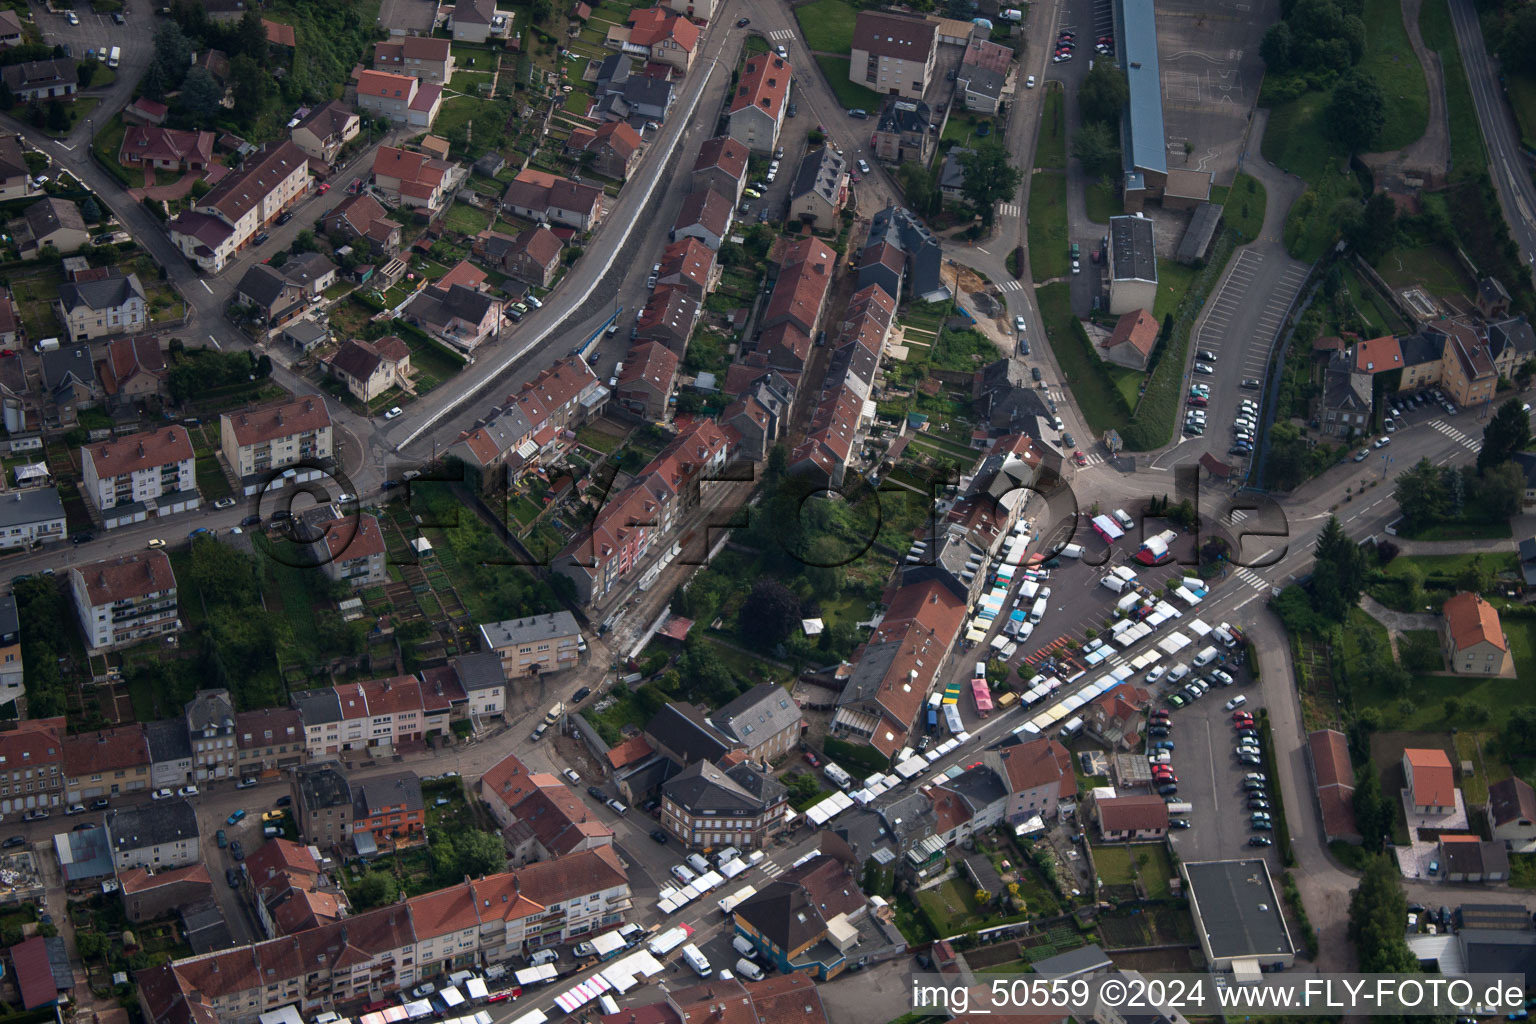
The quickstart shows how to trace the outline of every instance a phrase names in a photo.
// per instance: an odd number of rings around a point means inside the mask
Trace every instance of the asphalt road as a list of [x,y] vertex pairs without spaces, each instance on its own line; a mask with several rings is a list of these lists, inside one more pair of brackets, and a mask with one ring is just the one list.
[[1509,228],[1530,268],[1536,260],[1536,192],[1512,116],[1503,97],[1499,73],[1485,46],[1475,7],[1469,0],[1450,0],[1450,13],[1470,85],[1479,123],[1489,152],[1489,169]]

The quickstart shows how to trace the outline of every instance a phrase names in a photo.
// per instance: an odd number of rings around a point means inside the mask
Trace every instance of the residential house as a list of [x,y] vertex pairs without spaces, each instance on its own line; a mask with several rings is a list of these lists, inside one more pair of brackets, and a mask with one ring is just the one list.
[[58,253],[66,254],[74,252],[89,242],[90,235],[77,205],[68,200],[47,196],[29,205],[21,216],[10,223],[9,228],[24,259],[40,258],[45,247],[50,247]]
[[1485,813],[1494,842],[1503,842],[1514,848],[1526,850],[1536,841],[1536,791],[1523,779],[1512,775],[1489,786]]
[[671,236],[673,241],[689,237],[697,238],[711,249],[718,252],[726,237],[733,219],[734,208],[730,200],[710,188],[690,193],[684,200],[673,226]]
[[531,861],[558,858],[572,853],[612,845],[614,834],[581,799],[556,776],[546,773],[530,772],[515,755],[509,755],[484,774],[480,781],[480,798],[506,834],[514,863],[520,866]]
[[517,281],[542,288],[550,288],[560,267],[563,244],[559,237],[546,227],[541,225],[526,229],[515,236],[487,229],[476,238],[475,247],[476,253]]
[[602,63],[594,92],[596,103],[589,114],[593,119],[605,121],[627,121],[634,125],[652,121],[660,123],[665,121],[676,98],[676,91],[668,78],[630,72],[632,60],[628,55],[618,54]]
[[337,282],[338,268],[329,258],[317,252],[293,254],[280,269],[284,278],[299,289],[302,297],[311,302],[319,302],[327,288]]
[[[11,321],[11,341],[2,343],[10,346],[9,354],[0,355],[0,411],[3,415],[3,424],[7,432],[14,435],[22,435],[40,429],[39,402],[41,395],[29,385],[21,348],[15,343],[14,316]],[[12,312],[9,300],[0,298],[0,320],[4,319],[7,312]],[[88,357],[90,347],[81,345]]]
[[203,271],[216,274],[224,269],[233,253],[247,244],[260,230],[309,193],[311,176],[307,157],[292,141],[273,142],[246,157],[240,168],[224,176],[213,189],[169,222],[172,242]]
[[1013,93],[1014,52],[1011,48],[992,42],[981,34],[970,37],[957,77],[956,90],[964,94],[964,104],[967,110],[988,115],[995,115],[1004,99]]
[[0,807],[0,813],[10,814],[38,808],[56,809],[63,805],[65,794],[65,766],[63,749],[64,717],[43,719],[19,719],[14,729],[0,731]]
[[1501,882],[1509,879],[1509,857],[1503,842],[1483,842],[1477,835],[1441,833],[1438,839],[1438,849],[1444,880],[1453,883]]
[[622,180],[628,177],[641,157],[642,138],[628,123],[621,121],[609,121],[592,130],[581,128],[573,129],[564,147],[565,154],[576,158],[592,171],[603,176]]
[[633,345],[623,358],[624,372],[619,375],[615,395],[617,402],[631,412],[651,420],[665,420],[668,415],[670,402],[681,358],[664,343],[653,341],[644,341]]
[[710,714],[710,721],[752,760],[768,763],[797,749],[804,724],[800,708],[791,695],[782,685],[770,681],[758,684]]
[[1010,797],[1003,817],[1009,825],[1018,825],[1035,816],[1050,822],[1064,806],[1070,806],[1077,796],[1076,778],[1072,770],[1070,753],[1052,738],[1038,737],[982,753],[983,761],[1005,784]]
[[1536,356],[1536,335],[1525,316],[1488,323],[1486,330],[1489,351],[1494,363],[1496,372],[1502,377],[1512,380],[1517,376],[1521,367],[1529,360]]
[[372,342],[353,339],[344,342],[330,358],[328,364],[331,374],[345,383],[350,393],[366,405],[392,388],[409,386],[411,350],[407,344],[397,336],[389,335]]
[[760,321],[762,333],[757,342],[757,352],[765,356],[768,366],[797,373],[804,369],[813,345],[813,339],[821,328],[826,298],[836,266],[837,255],[824,243],[811,236],[783,246],[781,269]]
[[444,87],[440,84],[424,84],[417,78],[383,71],[365,70],[358,75],[356,100],[358,108],[375,116],[414,128],[430,129],[441,109]]
[[1167,834],[1169,818],[1168,805],[1160,795],[1131,795],[1093,799],[1093,815],[1103,842],[1160,840]]
[[804,441],[793,450],[789,459],[790,472],[814,480],[819,487],[832,490],[841,489],[855,449],[855,444],[863,415],[863,406],[860,397],[847,387],[834,387],[826,392],[814,411]]
[[877,283],[893,298],[902,299],[904,285],[906,297],[941,302],[950,295],[940,273],[943,257],[938,241],[911,212],[903,208],[889,206],[874,214],[859,263],[858,288]]
[[[24,665],[21,650],[19,615],[14,594],[0,595],[0,704],[10,703],[24,693]],[[0,770],[0,783],[3,783],[3,770]]]
[[584,643],[578,623],[568,610],[484,624],[479,627],[483,646],[499,657],[504,678],[513,679],[575,667],[579,663],[580,649]]
[[169,113],[169,107],[165,104],[140,96],[126,106],[123,110],[123,115],[125,123],[137,123],[158,125],[163,124]]
[[[342,148],[360,134],[361,118],[351,107],[338,100],[332,100],[315,106],[291,131],[290,136],[293,143],[310,158],[326,165],[334,164]],[[431,42],[442,42],[446,50],[446,41],[431,40]],[[379,43],[380,49],[392,44]]]
[[[775,390],[765,377],[750,384],[750,388],[722,411],[719,422],[730,427],[738,439],[738,454],[751,462],[761,462],[780,436],[790,403],[790,393]],[[770,375],[783,381],[775,372]],[[739,393],[727,387],[728,393]]]
[[1511,302],[1510,295],[1499,280],[1486,275],[1478,281],[1475,304],[1478,311],[1485,320],[1493,320],[1508,316]]
[[353,780],[350,787],[353,800],[352,834],[355,842],[364,835],[370,836],[376,844],[381,839],[399,840],[419,836],[425,827],[425,809],[419,777],[411,770]]
[[716,263],[716,252],[694,236],[689,236],[670,243],[663,252],[660,262],[661,269],[657,277],[658,286],[664,286],[682,291],[701,304],[717,282],[720,270]]
[[[354,808],[351,786],[336,760],[299,765],[293,776],[293,802],[295,822],[300,836],[306,841],[323,849],[335,849],[347,845],[351,837]],[[301,716],[308,709],[300,707]],[[306,717],[304,726],[310,726]]]
[[1321,429],[1324,434],[1347,440],[1366,431],[1369,425],[1372,407],[1372,392],[1371,375],[1354,371],[1352,358],[1345,352],[1332,352],[1328,366],[1325,370],[1323,391],[1317,400],[1316,417],[1321,423]]
[[77,65],[73,59],[66,58],[54,60],[30,61],[9,65],[0,70],[0,76],[18,103],[44,102],[54,99],[72,102],[78,88]]
[[657,341],[666,345],[680,357],[685,353],[688,341],[701,313],[702,306],[683,289],[675,289],[668,286],[657,286],[636,319],[636,339],[642,341]]
[[401,242],[401,225],[387,217],[384,207],[369,194],[360,194],[347,197],[320,220],[321,228],[325,233],[339,235],[347,239],[363,239],[378,246],[388,255],[398,252]]
[[130,645],[146,638],[177,632],[179,628],[176,581],[169,560],[163,551],[155,550],[131,554],[70,567],[70,582],[78,616],[90,651],[95,653]]
[[837,701],[831,727],[833,736],[868,743],[890,758],[910,742],[918,714],[928,698],[928,692],[948,664],[965,617],[966,601],[936,580],[901,587],[892,599],[884,619],[853,657],[851,669]]
[[106,275],[89,280],[66,281],[59,286],[55,305],[69,338],[80,341],[144,330],[148,324],[147,305],[144,291],[135,273],[124,274],[115,270]]
[[[266,489],[307,482],[326,472],[321,464],[332,458],[332,424],[324,399],[313,396],[220,414],[220,440],[222,453],[241,480],[243,494],[250,495]],[[294,469],[294,477],[287,476],[285,470]]]
[[23,26],[20,18],[14,10],[8,10],[0,13],[0,48],[13,48],[20,45],[23,41]]
[[1402,758],[1406,787],[1414,813],[1424,815],[1442,815],[1455,810],[1458,804],[1452,766],[1446,753],[1439,749],[1406,748]]
[[161,395],[168,379],[168,372],[158,339],[149,335],[113,339],[107,344],[103,359],[97,366],[98,376],[109,399],[130,403]]
[[228,690],[222,689],[199,690],[192,700],[185,705],[184,712],[187,733],[193,749],[193,762],[196,779],[200,781],[223,779],[235,775],[238,762],[236,743],[236,725],[234,707]]
[[568,180],[543,171],[527,169],[518,174],[509,185],[501,200],[503,207],[516,216],[541,224],[554,224],[585,232],[594,229],[603,214],[603,190],[597,186]]
[[909,100],[890,95],[885,101],[878,118],[871,148],[880,160],[895,165],[911,161],[927,163],[937,142],[937,133],[933,128],[932,112],[928,105],[920,100]]
[[194,451],[187,429],[178,425],[98,442],[81,448],[83,495],[100,511],[108,529],[146,521],[150,518],[195,510],[200,504],[194,469]]
[[1492,402],[1498,374],[1486,341],[1474,327],[1454,321],[1438,321],[1424,328],[1425,335],[1440,337],[1443,341],[1439,386],[1444,389],[1449,399],[1459,406],[1471,406]]
[[405,35],[375,44],[374,69],[414,77],[426,82],[441,85],[448,84],[455,70],[455,59],[448,39],[425,36]]
[[291,50],[296,48],[296,34],[293,26],[268,19],[262,18],[261,23],[266,35],[269,45],[286,48]]
[[627,21],[628,35],[622,46],[622,52],[671,66],[685,73],[689,70],[701,37],[701,29],[688,18],[660,7],[632,10]]
[[644,726],[642,734],[650,748],[660,756],[681,765],[688,765],[701,761],[725,761],[736,748],[733,740],[718,729],[698,707],[673,701],[663,705]]
[[732,206],[740,203],[748,178],[748,164],[750,153],[746,145],[729,136],[716,136],[703,143],[690,175],[690,189],[695,192],[713,190],[728,198]]
[[668,5],[673,10],[690,19],[706,23],[713,20],[716,6],[715,0],[669,0]]
[[731,844],[745,850],[762,848],[786,825],[787,791],[772,775],[745,760],[725,767],[700,759],[661,786],[661,825],[689,849],[720,848]]
[[389,678],[365,680],[297,694],[292,701],[304,723],[306,747],[312,761],[347,751],[388,750],[399,743],[419,741],[428,729],[425,700],[421,680],[413,676],[397,676]]
[[910,99],[921,99],[934,75],[938,38],[938,23],[922,17],[872,10],[858,11],[852,43],[849,76],[850,81],[882,94],[894,95]]
[[30,547],[67,539],[67,521],[57,487],[39,487],[12,491],[0,495],[0,550]]
[[726,436],[712,419],[697,419],[636,475],[631,485],[606,501],[589,526],[576,535],[556,558],[552,569],[574,582],[578,601],[588,605],[605,597],[618,584],[645,563],[653,543],[669,535],[681,517],[701,502],[705,484],[720,480],[730,446]]
[[1443,635],[1443,649],[1447,665],[1455,672],[1463,674],[1503,675],[1511,668],[1511,657],[1508,640],[1503,632],[1498,611],[1478,594],[1461,591],[1445,602],[1442,609]]
[[129,921],[135,923],[159,919],[181,908],[203,901],[211,901],[213,896],[213,879],[206,864],[198,862],[183,867],[151,872],[139,866],[118,872],[124,910]]
[[806,152],[791,184],[789,195],[789,216],[805,222],[825,226],[835,224],[848,199],[848,165],[843,156],[828,145]]
[[784,872],[735,908],[735,928],[783,975],[803,974],[819,982],[836,977],[851,965],[875,954],[893,955],[906,947],[895,927],[873,909],[869,899],[858,885],[859,864],[847,845],[829,833],[821,833],[818,844],[821,852],[805,863]]
[[496,13],[494,0],[459,0],[452,13],[450,21],[452,37],[457,42],[484,43],[494,34],[505,34],[506,17]]
[[941,167],[938,185],[941,194],[945,200],[955,203],[961,203],[964,199],[965,170],[962,156],[974,152],[968,148],[956,146],[950,149],[946,155]]
[[147,868],[155,871],[200,863],[201,855],[197,816],[190,803],[183,798],[132,807],[117,807],[108,811],[105,820],[114,868],[120,873],[132,868]]
[[150,774],[149,785],[154,789],[176,789],[194,781],[193,751],[185,717],[146,722],[144,728],[150,761]]
[[151,761],[144,727],[139,723],[89,732],[61,735],[62,756],[66,803],[74,803],[144,791],[149,785]]
[[1326,841],[1331,842],[1337,840],[1359,845],[1361,838],[1354,812],[1353,800],[1355,775],[1344,734],[1336,730],[1313,731],[1307,738],[1308,758],[1319,806],[1320,816]]
[[1146,690],[1127,684],[1113,689],[1090,702],[1083,715],[1084,723],[1088,733],[1113,748],[1128,750],[1140,744],[1142,717],[1150,703],[1150,695]]
[[279,328],[295,318],[309,306],[298,285],[289,281],[284,273],[264,263],[256,263],[243,275],[236,289],[235,302],[253,310],[262,325],[268,328]]
[[504,302],[493,296],[456,284],[444,289],[431,284],[415,294],[404,309],[405,320],[422,328],[459,351],[469,353],[486,341],[499,336]]
[[1146,371],[1152,353],[1156,346],[1160,329],[1158,321],[1148,310],[1138,309],[1121,315],[1111,335],[1100,343],[1106,361],[1137,370]]
[[457,166],[423,153],[382,145],[375,153],[372,170],[376,187],[388,197],[409,208],[420,208],[434,213],[442,208],[447,200],[447,193],[463,175]]
[[472,723],[484,718],[501,717],[505,711],[508,675],[499,654],[494,650],[450,657],[447,668],[452,671],[457,685],[465,694],[464,712]]
[[210,131],[185,131],[153,125],[127,125],[118,154],[118,162],[126,167],[136,166],[174,172],[193,172],[206,171],[213,162],[214,133]]
[[[26,163],[18,134],[0,135],[0,201],[24,198],[32,192],[32,179],[30,169]],[[0,38],[0,46],[5,46],[3,38]],[[13,18],[15,12],[10,12]]]
[[727,117],[729,137],[741,143],[754,153],[771,153],[777,144],[785,116],[791,84],[792,68],[783,58],[769,54],[760,54],[747,59],[729,104]]
[[262,773],[293,767],[303,763],[306,754],[303,723],[297,711],[290,707],[236,712],[236,738],[238,771],[242,777],[254,777]]

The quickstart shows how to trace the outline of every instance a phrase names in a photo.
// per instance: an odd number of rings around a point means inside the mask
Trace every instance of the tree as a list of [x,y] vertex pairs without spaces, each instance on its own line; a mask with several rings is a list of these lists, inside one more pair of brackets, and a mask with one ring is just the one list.
[[1079,107],[1084,125],[1101,124],[1110,127],[1117,127],[1129,98],[1129,86],[1126,74],[1114,60],[1099,60],[1093,67],[1078,89]]
[[8,86],[2,81],[0,81],[0,109],[8,111],[13,109],[16,104],[16,98]]
[[211,538],[203,537],[193,543],[191,554],[191,578],[207,604],[240,608],[256,605],[258,601],[254,561],[251,557],[233,547]]
[[383,870],[371,870],[352,886],[351,901],[357,909],[369,909],[394,903],[398,897],[399,888],[395,878]]
[[230,79],[234,102],[234,116],[243,124],[249,126],[258,118],[273,87],[273,80],[265,67],[252,58],[243,54],[231,60]]
[[553,11],[553,6],[551,0],[531,0],[528,7],[530,19],[533,24],[540,24],[549,18]]
[[1513,760],[1527,759],[1536,756],[1536,708],[1520,706],[1511,709],[1510,713],[1500,737],[1506,758]]
[[1493,575],[1484,564],[1481,554],[1476,554],[1456,577],[1456,586],[1458,590],[1476,594],[1484,592],[1491,586]]
[[1335,622],[1342,621],[1350,608],[1357,604],[1364,585],[1363,557],[1357,544],[1344,533],[1342,525],[1336,516],[1330,516],[1316,543],[1316,556],[1311,587],[1315,606],[1319,614]]
[[1437,467],[1426,457],[1398,476],[1394,491],[1394,497],[1408,525],[1415,528],[1431,523],[1441,515],[1444,507],[1445,493],[1442,475]]
[[1510,460],[1514,453],[1523,449],[1531,440],[1530,418],[1520,399],[1512,398],[1502,403],[1495,412],[1484,431],[1482,447],[1477,460],[1477,467],[1480,473],[1491,467]]
[[1361,214],[1345,233],[1347,240],[1368,262],[1375,263],[1395,244],[1397,232],[1396,205],[1385,192],[1376,192],[1367,201]]
[[306,228],[299,231],[296,235],[290,247],[290,252],[295,254],[319,251],[319,246],[314,233],[311,229]]
[[1528,73],[1536,70],[1536,9],[1528,5],[1519,5],[1505,23],[1502,42],[1498,51],[1501,62],[1505,68],[1514,68]]
[[1106,124],[1099,122],[1085,122],[1073,138],[1072,153],[1082,162],[1085,173],[1096,179],[1101,179],[1113,174],[1120,164],[1120,153],[1117,134]]
[[500,834],[471,829],[459,833],[456,838],[456,879],[465,876],[477,878],[505,871],[507,862],[505,846]]
[[70,126],[70,118],[68,112],[60,100],[51,98],[47,107],[47,123],[50,130],[57,132],[62,132]]
[[99,65],[96,61],[83,61],[78,65],[77,76],[77,88],[82,90],[88,88],[94,79]]
[[1371,852],[1379,851],[1390,834],[1392,825],[1392,810],[1390,804],[1384,800],[1373,765],[1368,762],[1357,770],[1353,798],[1353,807],[1357,829],[1362,838],[1362,847]]
[[245,55],[259,62],[264,62],[268,54],[269,43],[266,29],[255,7],[251,7],[244,12],[235,30],[233,49],[236,55]]
[[193,44],[175,22],[167,20],[157,26],[154,36],[154,54],[150,65],[160,73],[159,87],[166,91],[172,91],[179,87],[191,65],[191,58],[194,49]]
[[1352,153],[1368,151],[1378,138],[1385,125],[1386,117],[1386,101],[1380,85],[1373,79],[1358,71],[1351,71],[1336,85],[1328,107],[1328,123],[1337,140]]
[[1283,74],[1290,68],[1293,41],[1290,27],[1285,21],[1274,23],[1266,32],[1261,43],[1260,53],[1268,72],[1272,74]]
[[1364,972],[1415,974],[1419,972],[1418,959],[1406,943],[1404,928],[1408,907],[1401,885],[1401,872],[1394,861],[1384,855],[1371,858],[1350,900],[1348,935],[1355,944],[1359,969]]
[[990,228],[995,219],[997,203],[1017,196],[1022,182],[1022,174],[1018,168],[1009,163],[1009,154],[1002,144],[993,137],[960,155],[960,161],[965,173],[962,193],[971,205],[974,213],[980,217],[984,228]]
[[740,617],[741,630],[745,638],[760,650],[769,650],[786,639],[798,625],[800,617],[799,602],[791,592],[775,579],[759,578],[742,606]]
[[185,114],[199,123],[208,123],[217,113],[224,97],[224,90],[205,67],[194,67],[187,74],[182,84],[180,103]]
[[76,940],[77,949],[82,959],[87,960],[101,957],[105,955],[109,946],[108,940],[102,933],[91,931],[82,931],[77,933]]
[[102,218],[101,209],[94,196],[87,196],[80,208],[82,219],[89,223],[98,223]]
[[1475,505],[1481,518],[1491,521],[1506,520],[1519,513],[1526,485],[1524,473],[1514,461],[1507,461],[1487,469],[1482,478],[1476,482]]
[[921,163],[908,160],[896,169],[896,177],[908,207],[920,214],[930,215],[938,211],[942,204],[942,194],[938,187],[938,174]]
[[1288,422],[1276,422],[1270,430],[1265,465],[1265,483],[1274,490],[1287,491],[1299,485],[1305,477],[1308,450],[1306,442],[1295,424]]

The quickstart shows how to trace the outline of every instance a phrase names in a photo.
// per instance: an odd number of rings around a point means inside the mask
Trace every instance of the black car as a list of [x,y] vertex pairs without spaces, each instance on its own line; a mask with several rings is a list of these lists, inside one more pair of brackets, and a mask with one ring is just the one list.
[[82,831],[91,829],[96,827],[96,825],[90,822],[83,822],[73,826],[73,831]]
[[1157,793],[1166,797],[1176,795],[1178,791],[1177,785],[1171,783],[1157,787]]
[[234,840],[230,842],[229,850],[230,854],[233,859],[238,862],[244,860],[245,854],[242,845],[239,840]]
[[7,838],[3,843],[0,843],[0,848],[14,848],[26,845],[27,839],[23,836],[18,835]]
[[1251,847],[1268,847],[1273,845],[1272,840],[1266,836],[1255,835],[1249,838],[1247,845]]
[[1034,382],[1038,382],[1042,380],[1042,374],[1039,367],[1031,367],[1031,377]]
[[226,879],[227,883],[231,889],[238,889],[240,882],[240,874],[233,867],[226,869]]
[[1154,725],[1148,728],[1147,735],[1153,738],[1166,738],[1170,733],[1168,726],[1162,726]]
[[1248,809],[1253,810],[1266,811],[1270,810],[1270,804],[1267,799],[1259,797],[1251,797],[1248,802]]
[[786,111],[786,115],[791,118],[797,116],[797,104],[793,102],[788,104]]
[[112,15],[112,20],[114,24],[121,25],[125,24],[125,20],[121,12],[114,12]]
[[270,519],[275,522],[280,521],[292,520],[292,514],[290,510],[286,509],[277,509],[271,514]]
[[253,245],[258,246],[264,244],[269,238],[269,234],[265,232],[260,232],[252,239]]
[[242,519],[240,525],[243,527],[259,526],[262,520],[262,516],[253,514],[247,516]]
[[285,224],[291,221],[294,215],[292,210],[288,210],[280,215],[276,222],[279,226]]
[[736,23],[736,27],[740,28],[748,26],[750,23],[750,19],[746,17],[742,17]]
[[1171,829],[1182,830],[1190,828],[1191,824],[1189,820],[1184,818],[1169,818],[1169,826]]
[[94,539],[94,534],[88,531],[83,533],[75,534],[71,539],[74,544],[81,544],[86,543]]
[[1062,443],[1065,448],[1075,448],[1076,446],[1074,437],[1070,432],[1062,433]]
[[274,806],[279,808],[291,806],[292,801],[291,795],[283,795],[276,800]]
[[656,829],[649,832],[650,837],[656,842],[663,845],[667,844],[669,838],[667,833],[660,829]]
[[584,686],[577,690],[572,696],[572,703],[578,703],[590,695],[592,689]]
[[598,786],[588,786],[587,791],[594,799],[601,800],[605,799],[603,792]]
[[1447,906],[1442,905],[1438,911],[1438,919],[1442,932],[1449,933],[1451,926],[1451,912]]

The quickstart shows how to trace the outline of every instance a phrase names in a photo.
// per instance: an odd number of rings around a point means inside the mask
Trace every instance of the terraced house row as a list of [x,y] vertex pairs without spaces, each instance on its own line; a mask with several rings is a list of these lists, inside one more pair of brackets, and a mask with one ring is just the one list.
[[616,925],[631,904],[627,873],[612,848],[604,846],[463,883],[292,934],[230,950],[191,957],[138,972],[135,979],[145,1018],[155,1024],[254,1024],[262,1013],[295,1003],[306,1016],[337,1007],[356,1006],[408,990],[421,981],[457,969],[500,962]]

